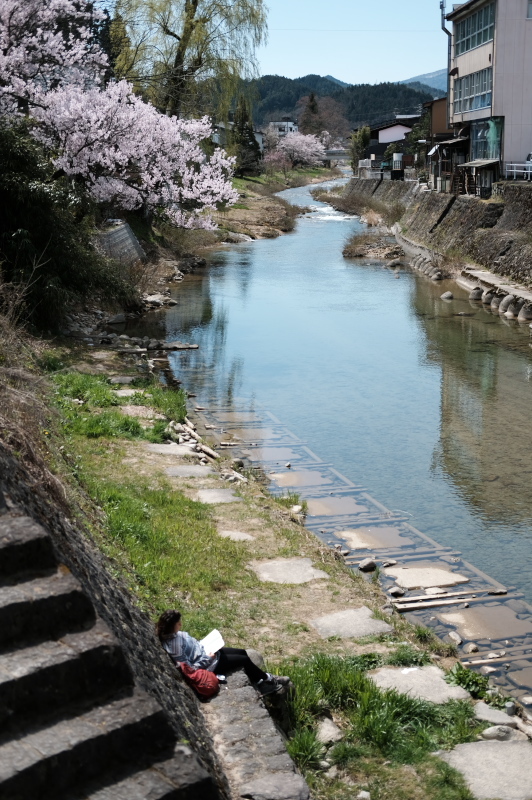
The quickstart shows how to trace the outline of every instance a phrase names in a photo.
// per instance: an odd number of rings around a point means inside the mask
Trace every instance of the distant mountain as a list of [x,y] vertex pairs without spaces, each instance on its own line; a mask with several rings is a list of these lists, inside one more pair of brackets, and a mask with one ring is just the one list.
[[423,74],[398,82],[404,84],[421,83],[446,93],[447,91],[447,69],[442,69],[437,71]]
[[330,78],[312,74],[296,79],[290,79],[280,76],[266,75],[255,81],[250,88],[255,96],[254,107],[254,117],[257,124],[264,125],[283,116],[296,116],[298,102],[313,91],[318,98],[328,97],[334,100],[338,109],[345,118],[348,128],[355,127],[361,124],[373,124],[383,120],[393,118],[395,113],[404,114],[415,114],[421,111],[423,103],[434,99],[435,92],[433,88],[427,87],[424,91],[403,83],[392,83],[349,85],[344,86]]
[[405,84],[411,88],[422,92],[432,94],[433,98],[436,99],[446,96],[446,90],[440,90],[436,88],[426,84],[416,81],[412,81]]
[[346,87],[351,85],[338,79],[330,75],[326,75],[325,78],[330,81],[336,84],[345,88]]

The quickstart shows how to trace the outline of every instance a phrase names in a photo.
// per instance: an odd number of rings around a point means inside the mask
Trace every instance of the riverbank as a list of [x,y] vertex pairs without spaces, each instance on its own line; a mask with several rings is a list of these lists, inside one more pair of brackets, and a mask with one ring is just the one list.
[[[405,667],[432,663],[449,669],[455,662],[451,649],[382,607],[389,605],[378,584],[345,566],[343,557],[323,544],[299,523],[301,499],[293,489],[275,499],[264,491],[262,482],[221,451],[218,435],[206,424],[203,410],[189,410],[196,437],[180,435],[184,444],[167,444],[164,432],[172,420],[178,425],[184,419],[183,395],[145,381],[141,354],[67,345],[54,347],[27,338],[23,344],[25,368],[12,361],[10,375],[3,373],[3,408],[9,413],[2,430],[3,445],[32,473],[37,495],[45,486],[49,497],[103,554],[107,569],[130,604],[152,619],[165,607],[180,607],[188,630],[199,638],[217,626],[231,645],[253,647],[265,654],[269,667],[293,673],[297,689],[294,706],[282,724],[292,726],[289,750],[310,782],[316,798],[338,799],[357,788],[386,798],[406,796],[411,800],[440,800],[443,777],[448,798],[467,798],[461,779],[424,753],[435,747],[472,739],[482,727],[467,704],[444,718],[435,716],[430,745],[410,742],[411,756],[379,741],[376,727],[355,728],[348,701],[366,686],[364,672],[386,664]],[[363,636],[322,636],[311,621],[346,609],[366,608]],[[331,694],[323,670],[341,670],[346,663],[360,676],[356,691],[341,671],[345,700]],[[260,566],[279,564],[294,571],[289,582],[260,578]],[[384,695],[373,688],[374,699],[403,740],[406,734]],[[198,435],[218,450],[220,459],[207,459],[192,447]],[[322,671],[311,679],[320,690],[312,701],[305,687],[317,663]],[[32,408],[40,408],[38,419],[28,405],[22,417],[18,399],[22,385]],[[415,702],[407,704],[409,721],[422,711]],[[113,608],[100,605],[99,612],[115,624]],[[98,366],[98,376],[85,375],[86,363]],[[33,368],[28,370],[28,354],[34,353]],[[416,765],[404,770],[405,759]]]

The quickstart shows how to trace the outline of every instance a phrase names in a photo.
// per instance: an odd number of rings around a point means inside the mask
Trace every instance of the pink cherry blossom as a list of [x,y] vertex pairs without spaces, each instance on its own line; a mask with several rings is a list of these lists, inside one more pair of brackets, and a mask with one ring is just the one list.
[[275,151],[290,161],[295,165],[314,165],[322,162],[326,156],[324,146],[318,137],[311,135],[305,135],[298,132],[292,132],[280,138],[276,146]]
[[50,150],[58,153],[53,159],[55,167],[70,176],[83,180],[94,199],[127,209],[142,207],[152,210],[161,208],[172,223],[181,227],[214,227],[211,218],[202,212],[215,209],[219,203],[234,203],[238,196],[229,179],[234,161],[221,148],[208,158],[200,144],[213,133],[208,117],[198,120],[186,120],[165,116],[133,93],[131,85],[124,81],[109,84],[105,89],[95,88],[80,92],[76,86],[66,86],[42,94],[33,114],[40,124],[34,133]]
[[238,196],[231,184],[233,161],[221,148],[208,158],[202,145],[212,132],[210,119],[184,120],[165,116],[133,93],[133,86],[124,81],[102,85],[107,58],[93,40],[91,24],[101,16],[84,0],[0,0],[0,115],[8,119],[22,112],[30,115],[35,124],[31,132],[48,149],[56,169],[83,183],[94,199],[124,209],[144,208],[153,211],[161,210],[175,226],[214,228],[209,212],[221,204],[235,202]]

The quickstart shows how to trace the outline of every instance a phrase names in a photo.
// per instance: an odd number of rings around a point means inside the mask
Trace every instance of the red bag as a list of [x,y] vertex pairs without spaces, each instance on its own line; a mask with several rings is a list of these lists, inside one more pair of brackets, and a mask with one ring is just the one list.
[[202,698],[209,698],[215,695],[219,689],[219,683],[218,678],[214,673],[204,669],[194,669],[184,662],[180,662],[179,666],[186,681],[196,692]]

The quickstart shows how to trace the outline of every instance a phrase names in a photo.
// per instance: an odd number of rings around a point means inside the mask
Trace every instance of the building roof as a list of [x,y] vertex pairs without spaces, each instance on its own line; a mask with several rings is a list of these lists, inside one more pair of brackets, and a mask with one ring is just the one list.
[[470,167],[480,168],[499,163],[499,159],[480,159],[461,164],[455,165],[459,168]]
[[477,6],[485,4],[487,0],[466,0],[468,1],[460,4],[455,4],[453,7],[453,11],[446,15],[446,19],[452,21],[456,18],[460,16],[465,12],[471,11]]

